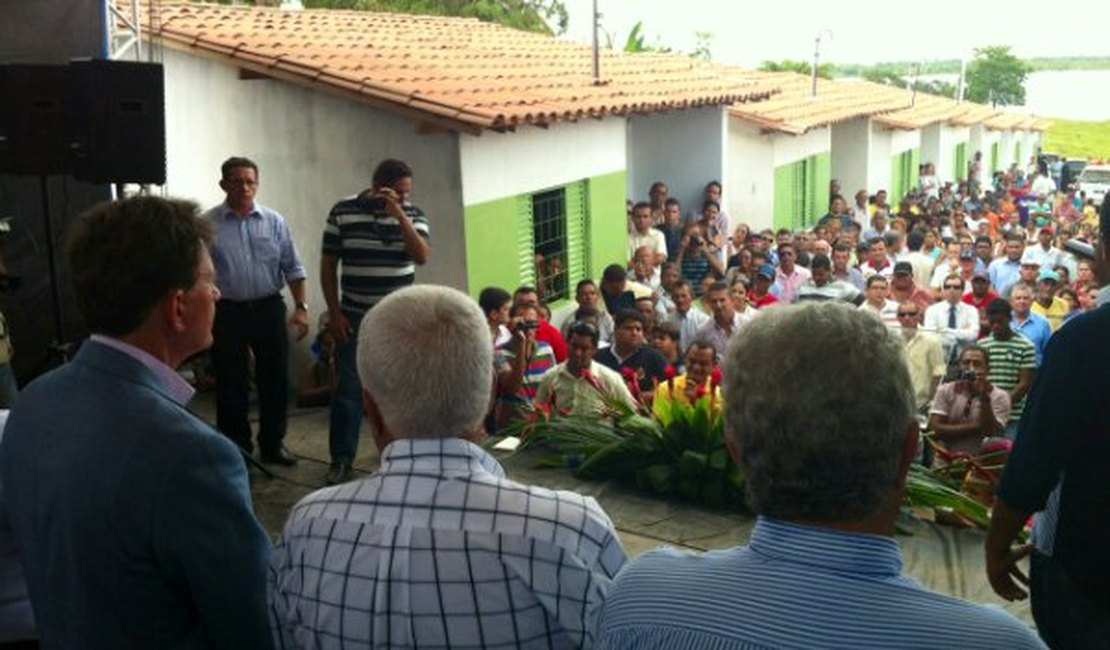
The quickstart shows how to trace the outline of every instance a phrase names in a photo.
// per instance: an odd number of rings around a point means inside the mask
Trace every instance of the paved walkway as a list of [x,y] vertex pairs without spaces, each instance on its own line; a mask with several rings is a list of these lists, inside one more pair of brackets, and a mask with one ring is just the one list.
[[[709,510],[678,501],[650,497],[610,482],[581,481],[565,471],[535,468],[528,458],[520,455],[502,458],[507,473],[517,481],[555,488],[571,489],[595,497],[613,520],[627,552],[632,558],[661,545],[700,551],[747,543],[753,520],[740,514]],[[982,603],[996,603],[1032,625],[1028,603],[1009,604],[994,596],[985,577],[982,533],[909,519],[902,524],[912,535],[898,537],[905,555],[905,570],[931,589]],[[291,409],[285,446],[301,460],[292,468],[273,468],[275,478],[268,478],[256,468],[251,469],[252,490],[257,514],[269,533],[276,539],[291,507],[308,493],[323,486],[328,464],[328,413],[326,409]],[[364,425],[355,469],[362,474],[373,472],[378,467],[378,453]],[[214,393],[199,393],[191,406],[207,421],[214,422]]]

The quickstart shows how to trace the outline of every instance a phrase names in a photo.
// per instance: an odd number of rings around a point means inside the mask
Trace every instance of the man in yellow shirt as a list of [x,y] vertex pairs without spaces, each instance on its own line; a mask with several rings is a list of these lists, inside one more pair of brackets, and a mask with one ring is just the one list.
[[1045,317],[1048,321],[1054,333],[1064,322],[1070,311],[1070,307],[1066,301],[1055,295],[1060,282],[1060,276],[1055,270],[1045,268],[1041,271],[1037,283],[1037,295],[1031,307],[1031,311]]
[[717,352],[712,342],[702,338],[697,338],[689,346],[685,357],[686,373],[663,382],[657,387],[652,412],[658,417],[662,416],[664,405],[674,400],[684,404],[695,404],[697,400],[712,392],[711,405],[714,410],[720,410],[722,405],[719,381],[714,386],[712,379],[717,366]]

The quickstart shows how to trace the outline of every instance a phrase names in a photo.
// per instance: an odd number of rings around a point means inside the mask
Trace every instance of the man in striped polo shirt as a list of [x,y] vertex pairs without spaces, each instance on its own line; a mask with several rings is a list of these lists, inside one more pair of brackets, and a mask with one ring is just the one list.
[[388,159],[381,162],[374,172],[371,187],[355,196],[341,200],[330,210],[324,232],[321,263],[321,287],[329,312],[329,327],[336,342],[337,387],[331,402],[329,441],[331,464],[326,480],[328,484],[342,483],[351,477],[351,468],[357,449],[362,417],[361,387],[356,366],[356,341],[354,335],[364,314],[392,291],[413,284],[416,265],[424,265],[430,257],[429,228],[425,214],[407,200],[412,190],[413,171],[404,161]]
[[[649,552],[621,570],[599,615],[596,649],[605,650],[787,648],[1043,648],[1031,631],[1009,614],[929,591],[902,573],[902,557],[894,532],[909,467],[916,453],[918,438],[912,385],[899,342],[877,318],[845,305],[811,303],[768,310],[749,324],[728,351],[725,373],[726,438],[731,454],[747,479],[748,503],[759,516],[748,545],[691,556],[668,548]],[[867,399],[858,400],[859,386],[868,386]],[[821,395],[819,400],[798,399],[798,395]]]
[[1012,307],[1005,299],[999,298],[991,302],[986,308],[988,323],[991,334],[978,344],[987,352],[990,370],[987,381],[1009,394],[1012,406],[1010,416],[1005,428],[1005,436],[1012,440],[1016,437],[1018,423],[1024,409],[1024,398],[1032,385],[1036,369],[1036,350],[1034,345],[1011,329]]

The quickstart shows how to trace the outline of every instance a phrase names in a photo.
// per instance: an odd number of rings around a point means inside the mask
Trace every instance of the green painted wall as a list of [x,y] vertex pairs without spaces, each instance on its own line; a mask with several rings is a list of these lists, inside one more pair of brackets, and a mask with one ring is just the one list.
[[587,203],[589,211],[588,220],[589,272],[594,279],[599,279],[604,268],[611,263],[627,263],[628,233],[626,208],[627,176],[625,170],[587,179]]
[[[533,253],[526,249],[524,240],[531,229],[530,225],[522,230],[521,223],[531,211],[531,194],[524,194],[464,207],[467,277],[470,294],[476,298],[482,289],[488,286],[498,286],[510,291],[524,282],[534,282],[529,266]],[[628,243],[625,198],[627,179],[625,170],[585,179],[587,244],[585,272],[591,277],[598,277],[606,265],[613,263],[625,263]],[[571,287],[580,278],[571,277]],[[535,188],[536,192],[551,188]],[[568,191],[575,184],[568,183]]]
[[464,207],[466,250],[466,262],[469,293],[476,298],[483,288],[490,286],[499,286],[511,291],[521,284],[520,263],[517,255],[518,247],[518,216],[522,198],[516,196]]

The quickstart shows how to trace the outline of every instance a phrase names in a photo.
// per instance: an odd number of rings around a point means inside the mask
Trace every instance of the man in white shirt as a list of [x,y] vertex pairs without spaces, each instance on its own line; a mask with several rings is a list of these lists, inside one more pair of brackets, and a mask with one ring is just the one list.
[[414,647],[551,648],[592,646],[597,612],[625,557],[610,520],[592,498],[508,481],[500,464],[478,445],[484,435],[481,425],[490,397],[492,354],[482,313],[466,295],[444,286],[417,285],[393,292],[364,316],[359,332],[358,365],[367,417],[383,462],[375,475],[315,492],[294,507],[271,561],[269,576],[271,627],[278,647]]
[[696,336],[698,330],[709,322],[710,318],[706,313],[698,309],[694,305],[693,289],[690,283],[684,280],[676,282],[670,296],[674,303],[675,311],[667,316],[666,321],[674,323],[679,326],[680,334],[680,349],[684,352]]
[[951,361],[958,357],[960,350],[974,343],[978,338],[980,327],[978,310],[969,304],[963,302],[965,283],[961,275],[951,274],[944,279],[942,286],[942,300],[928,307],[925,311],[923,328],[939,335],[945,352],[945,358]]
[[664,232],[652,227],[652,209],[650,203],[642,202],[634,205],[632,213],[633,230],[629,235],[628,260],[632,260],[637,249],[644,246],[649,247],[654,253],[656,257],[656,265],[660,264],[667,259],[667,247]]

